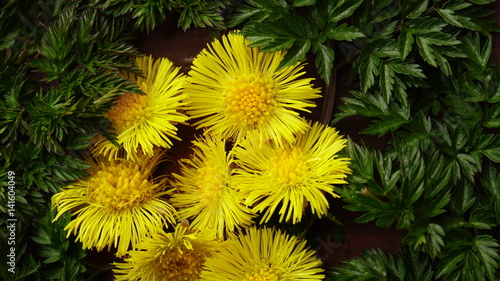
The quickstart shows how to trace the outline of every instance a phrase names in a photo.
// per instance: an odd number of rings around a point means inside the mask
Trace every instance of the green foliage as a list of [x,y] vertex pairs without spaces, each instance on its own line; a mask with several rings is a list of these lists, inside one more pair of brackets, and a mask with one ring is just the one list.
[[[89,166],[83,159],[92,138],[99,133],[112,137],[112,128],[103,116],[110,109],[118,94],[125,92],[140,92],[137,86],[119,74],[121,70],[139,73],[129,58],[140,54],[128,42],[132,38],[127,31],[131,29],[124,18],[113,18],[95,7],[72,1],[41,1],[35,5],[22,2],[15,4],[11,0],[0,12],[2,22],[0,33],[2,37],[0,52],[0,109],[3,113],[0,119],[0,173],[0,206],[2,217],[16,218],[16,274],[7,272],[7,262],[2,262],[0,271],[11,280],[80,280],[85,269],[80,261],[84,254],[80,245],[71,240],[67,240],[64,229],[69,217],[52,224],[53,214],[49,210],[50,197],[64,186],[87,175],[86,170]],[[13,22],[18,23],[18,18],[24,19],[19,29],[10,29]],[[7,232],[1,231],[1,245],[7,245]],[[10,190],[15,191],[15,200],[6,196]],[[6,230],[7,220],[1,219],[0,227]],[[8,189],[7,182],[13,183],[14,188]],[[26,233],[35,234],[32,240]],[[17,32],[12,37],[9,32]],[[28,248],[24,245],[35,245]]]
[[[402,242],[410,249],[428,257],[433,273],[432,280],[496,280],[498,276],[498,237],[493,230],[498,228],[498,167],[500,148],[498,135],[487,132],[498,127],[498,66],[490,64],[489,59],[492,51],[490,32],[497,30],[486,17],[491,13],[479,6],[459,1],[438,2],[431,5],[428,1],[402,1],[411,4],[402,10],[386,1],[385,12],[376,12],[376,4],[359,7],[360,16],[354,18],[355,25],[369,38],[357,52],[352,63],[360,89],[351,91],[352,97],[343,99],[344,104],[333,124],[349,116],[360,115],[372,118],[371,124],[361,133],[382,136],[392,133],[389,147],[383,152],[351,143],[347,151],[352,160],[353,175],[348,178],[349,186],[339,191],[349,210],[364,212],[356,221],[363,223],[374,220],[378,226],[406,229],[407,233]],[[348,271],[375,264],[373,253],[339,268],[340,280],[408,280],[397,276],[391,279],[381,265],[372,279],[363,277],[355,278]],[[386,23],[379,30],[372,28],[375,23]],[[391,268],[383,259],[379,255],[377,262]]]
[[330,273],[331,277],[326,280],[373,281],[377,280],[404,281],[429,281],[434,280],[435,271],[430,260],[427,256],[417,253],[407,248],[403,248],[400,255],[397,259],[390,255],[385,254],[382,250],[376,249],[365,251],[360,257],[345,261],[340,265],[334,267]]
[[79,261],[86,256],[85,252],[82,248],[81,243],[76,243],[72,240],[67,239],[66,231],[63,230],[70,220],[70,213],[65,214],[59,219],[55,223],[51,223],[55,216],[55,211],[48,211],[44,216],[39,219],[39,223],[31,239],[39,245],[39,247],[36,253],[42,260],[41,273],[44,279],[68,280],[80,280],[79,275],[87,270]]
[[[67,215],[54,223],[47,202],[62,187],[84,176],[89,165],[83,160],[93,136],[100,133],[113,141],[113,129],[104,116],[121,92],[141,92],[135,85],[119,74],[124,71],[140,74],[131,64],[130,57],[140,55],[130,43],[133,30],[149,31],[169,17],[176,19],[179,27],[185,30],[190,27],[239,28],[253,46],[264,52],[287,51],[281,69],[311,57],[320,77],[335,90],[336,74],[348,65],[350,72],[350,96],[344,99],[331,125],[355,115],[369,118],[370,123],[361,133],[390,139],[384,151],[350,142],[345,154],[352,159],[352,172],[345,187],[336,189],[351,211],[362,212],[356,222],[363,223],[373,221],[380,227],[393,227],[406,231],[400,255],[397,259],[378,250],[367,251],[360,257],[346,261],[332,270],[331,280],[495,280],[499,278],[500,177],[498,164],[500,160],[500,66],[490,63],[492,44],[491,33],[500,30],[491,19],[490,0],[461,1],[371,0],[241,0],[176,1],[138,0],[77,1],[63,0],[41,1],[9,0],[0,9],[0,161],[0,209],[3,217],[8,215],[7,181],[15,182],[16,230],[18,269],[8,280],[81,280],[86,269],[81,263],[84,254],[79,244],[67,238],[63,228],[69,219]],[[315,220],[305,220],[304,225],[280,225],[293,233],[305,236],[304,228],[310,228]],[[7,233],[0,232],[1,244],[6,245]],[[6,262],[1,262],[0,271],[6,277]],[[0,228],[6,229],[6,222],[3,218]],[[16,176],[9,179],[9,170]]]
[[348,1],[329,1],[325,0],[311,1],[286,1],[248,0],[237,6],[234,13],[227,23],[230,28],[244,23],[242,33],[252,42],[249,46],[260,47],[263,52],[273,52],[279,50],[287,50],[284,60],[280,63],[280,68],[291,66],[304,59],[311,50],[315,56],[315,62],[319,75],[328,83],[330,82],[334,58],[333,41],[350,41],[366,36],[356,27],[341,21],[351,16],[364,0]]
[[144,31],[150,31],[158,24],[164,21],[171,14],[179,15],[178,26],[186,30],[192,25],[196,27],[215,27],[220,29],[224,28],[223,19],[223,14],[230,3],[228,0],[208,0],[204,1],[194,0],[183,0],[179,1],[173,0],[135,0],[131,1],[127,0],[108,0],[104,1],[96,0],[91,0],[90,4],[105,10],[104,11],[108,14],[115,16],[122,16],[127,18],[131,18],[134,22],[134,28]]

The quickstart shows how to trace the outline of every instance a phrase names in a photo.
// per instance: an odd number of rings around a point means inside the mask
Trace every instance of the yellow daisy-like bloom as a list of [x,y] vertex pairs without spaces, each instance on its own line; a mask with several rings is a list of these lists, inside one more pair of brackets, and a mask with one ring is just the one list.
[[272,139],[280,144],[283,139],[291,141],[295,138],[295,134],[303,132],[308,128],[308,124],[295,110],[310,112],[307,108],[316,106],[309,100],[320,97],[319,90],[312,87],[312,78],[300,78],[304,73],[302,63],[278,70],[278,66],[283,59],[286,52],[282,51],[271,53],[260,52],[258,48],[246,47],[250,42],[244,39],[243,35],[232,33],[212,43],[194,59],[185,90],[189,97],[190,106],[188,112],[192,118],[202,118],[193,124],[199,128],[207,128],[207,133],[214,132],[228,139],[236,140],[246,135],[247,131],[258,131],[262,140]]
[[321,268],[322,262],[315,256],[315,252],[307,247],[305,240],[300,240],[294,236],[289,236],[281,231],[267,228],[259,229],[252,227],[246,231],[246,234],[235,235],[231,233],[226,247],[206,260],[200,279],[204,281],[275,281],[295,280],[300,281],[323,280],[325,271]]
[[[165,58],[155,60],[151,56],[135,58],[135,63],[143,73],[144,78],[124,71],[123,75],[138,85],[145,95],[133,93],[123,93],[115,104],[105,117],[111,121],[117,135],[117,143],[127,152],[126,159],[133,158],[140,147],[142,153],[152,157],[154,147],[170,148],[172,144],[171,139],[179,139],[176,135],[177,129],[175,125],[179,123],[184,123],[189,119],[181,110],[185,104],[186,95],[182,93],[185,82],[185,76],[179,73],[179,68],[175,68],[172,62]],[[120,148],[102,137],[97,143],[93,153],[109,156],[109,160],[116,157]]]
[[73,220],[64,228],[68,231],[68,236],[72,233],[76,236],[76,240],[82,242],[84,250],[94,247],[99,251],[107,247],[108,251],[112,246],[117,248],[116,256],[123,256],[128,248],[138,243],[142,237],[146,236],[158,228],[162,228],[167,223],[174,223],[175,209],[162,198],[168,191],[164,191],[165,180],[157,179],[152,179],[152,174],[157,165],[162,160],[163,154],[155,153],[153,158],[143,157],[141,165],[130,160],[120,159],[108,161],[104,159],[92,166],[89,170],[90,176],[64,188],[52,197],[53,208],[57,208],[57,215],[54,220],[58,219],[64,212],[72,211]]
[[137,250],[129,251],[124,263],[115,263],[116,268],[114,271],[116,280],[129,280],[133,281],[138,280],[192,281],[199,280],[200,273],[205,259],[210,256],[221,248],[223,243],[216,239],[215,231],[202,231],[194,230],[182,222],[176,227],[174,232],[166,233],[162,231],[144,239],[137,245]]
[[261,221],[267,222],[279,206],[280,221],[292,219],[293,223],[300,222],[306,206],[310,206],[313,214],[326,215],[329,205],[325,194],[337,196],[333,191],[333,184],[344,184],[346,176],[351,172],[348,166],[350,159],[336,157],[337,153],[346,146],[346,140],[341,137],[335,129],[316,122],[312,126],[310,130],[298,136],[296,142],[286,144],[282,148],[269,141],[260,146],[258,136],[252,134],[235,149],[236,162],[239,167],[235,172],[233,181],[240,189],[241,197],[246,199],[246,203],[256,212],[266,211]]
[[180,161],[181,174],[173,174],[174,178],[170,183],[178,191],[172,194],[171,203],[179,212],[180,219],[193,219],[192,226],[201,229],[216,229],[220,238],[225,232],[234,230],[238,227],[244,227],[252,224],[253,213],[236,197],[236,191],[231,182],[233,156],[231,151],[226,152],[226,142],[219,137],[208,136],[193,142],[194,146],[194,152],[190,159],[184,159]]

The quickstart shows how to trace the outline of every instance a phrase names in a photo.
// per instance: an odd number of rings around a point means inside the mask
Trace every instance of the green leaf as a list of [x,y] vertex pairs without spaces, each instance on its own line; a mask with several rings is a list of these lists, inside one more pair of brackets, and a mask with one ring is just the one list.
[[408,55],[411,52],[414,41],[415,41],[414,38],[410,32],[404,29],[401,33],[398,38],[399,49],[401,56],[401,60],[404,60]]
[[418,78],[426,78],[426,77],[423,73],[422,68],[421,70],[420,65],[413,63],[410,60],[405,62],[397,60],[390,60],[388,64],[393,71],[397,73],[415,77]]
[[441,20],[433,17],[425,16],[425,17],[413,19],[408,23],[407,28],[408,32],[410,32],[415,35],[423,35],[428,36],[432,34],[444,34],[441,32],[447,24]]
[[318,37],[318,28],[314,26],[314,22],[308,20],[304,17],[288,13],[283,15],[283,21],[281,24],[285,26],[294,33],[295,37],[303,39],[307,39],[314,40]]
[[489,280],[495,280],[495,273],[498,268],[498,260],[500,260],[500,257],[498,253],[498,249],[499,245],[497,241],[492,237],[488,235],[480,235],[475,237],[472,244],[472,248],[475,253],[477,253],[476,257],[479,259],[480,263],[484,268],[487,276]]
[[448,9],[438,9],[440,8],[436,9],[436,10],[441,17],[447,22],[452,25],[462,28],[464,28],[464,27],[462,23],[466,18],[456,15],[454,10]]
[[408,0],[406,1],[402,1],[401,5],[402,9],[401,14],[407,18],[409,19],[413,19],[418,17],[427,10],[429,4],[429,0]]
[[457,213],[458,215],[463,216],[464,213],[473,205],[476,200],[476,198],[473,193],[473,191],[471,185],[466,183],[452,193],[452,200],[450,201],[453,211]]
[[380,63],[380,59],[376,56],[372,54],[364,53],[357,59],[360,63],[358,67],[358,71],[360,76],[360,80],[361,88],[362,92],[366,92],[375,82],[375,76],[379,75],[378,67]]
[[403,280],[406,274],[406,269],[401,260],[395,261],[391,254],[386,254],[380,249],[371,249],[363,252],[360,258],[359,257],[344,261],[339,265],[332,268],[330,280]]
[[473,238],[467,231],[460,231],[455,234],[450,236],[450,241],[456,242],[449,245],[451,249],[442,259],[437,274],[437,278],[443,277],[444,281],[451,279],[456,280],[495,280],[495,273],[498,268],[498,261],[500,258],[497,249],[499,246],[496,240],[489,235],[479,235]]
[[474,183],[474,176],[479,170],[480,172],[480,161],[477,159],[468,154],[461,153],[456,156],[457,161],[461,168],[463,174],[468,178],[470,182]]
[[297,40],[288,50],[280,64],[279,68],[277,69],[283,69],[283,68],[291,66],[304,59],[307,53],[311,47],[311,41],[309,40]]
[[250,24],[246,25],[242,32],[245,36],[245,38],[252,42],[248,45],[251,47],[261,47],[263,51],[272,52],[284,49],[289,47],[298,40],[301,41],[298,35],[293,32],[288,26],[283,24],[279,22],[266,22],[259,24]]
[[261,47],[260,51],[265,52],[270,52],[270,53],[286,49],[293,45],[296,39],[286,39],[276,38],[276,39],[260,41],[261,42],[256,42],[251,44],[252,47]]
[[496,163],[500,163],[500,135],[482,135],[479,139],[475,140],[479,142],[477,146],[477,152],[481,153],[487,157],[492,161]]
[[299,7],[308,6],[312,5],[316,3],[316,0],[293,0],[293,6],[295,7]]
[[390,131],[395,131],[403,125],[409,122],[406,118],[396,113],[391,113],[390,115],[384,116],[379,120],[375,120],[370,124],[369,128],[363,130],[361,133],[366,134],[382,136],[386,134]]
[[383,96],[385,101],[388,102],[392,94],[393,86],[395,82],[394,79],[395,74],[394,71],[388,63],[382,63],[380,68],[379,70],[380,74],[379,83],[381,88],[381,92]]
[[331,78],[331,74],[333,67],[334,55],[334,51],[329,47],[325,45],[316,42],[312,42],[312,48],[315,55],[315,64],[318,70],[320,77],[324,80],[327,85],[330,83]]
[[435,67],[437,67],[437,64],[435,58],[434,51],[430,45],[431,44],[428,39],[419,36],[418,38],[417,36],[417,44],[419,48],[419,52],[422,57],[426,62]]
[[440,250],[445,244],[443,238],[445,236],[445,232],[443,228],[443,227],[438,224],[432,223],[431,222],[428,226],[428,230],[427,241],[428,245],[427,249],[433,249],[431,253],[430,251],[431,258],[432,258],[436,257],[439,252],[440,254]]
[[480,39],[479,34],[476,33],[472,35],[470,34],[461,38],[462,42],[461,48],[465,55],[475,64],[480,67],[481,73],[488,67],[488,63],[490,58],[492,46],[492,41],[491,36],[487,38],[486,42],[484,42],[484,46],[482,47]]
[[334,40],[341,41],[351,41],[358,38],[363,37],[364,37],[364,34],[357,28],[353,26],[349,26],[345,23],[342,24],[329,29],[327,26],[326,35],[327,37]]
[[339,22],[339,21],[352,15],[357,8],[363,3],[363,0],[338,0],[340,1],[330,2],[334,5],[332,8],[329,12],[329,21],[332,22]]

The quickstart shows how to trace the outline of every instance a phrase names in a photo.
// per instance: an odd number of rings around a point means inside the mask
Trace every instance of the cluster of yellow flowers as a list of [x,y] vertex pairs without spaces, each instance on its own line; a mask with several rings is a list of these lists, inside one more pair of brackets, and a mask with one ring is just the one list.
[[[86,249],[114,249],[117,257],[124,257],[123,262],[115,263],[116,280],[320,280],[324,278],[322,263],[304,241],[275,229],[259,226],[276,214],[280,221],[300,222],[304,212],[308,210],[319,216],[326,215],[328,208],[327,195],[335,196],[332,185],[345,183],[346,174],[350,174],[349,159],[337,157],[338,152],[345,147],[346,141],[333,128],[306,120],[297,113],[315,105],[311,100],[320,97],[318,89],[312,87],[311,78],[303,78],[303,64],[278,69],[286,52],[265,53],[251,47],[241,34],[231,33],[212,43],[196,57],[188,75],[184,75],[166,58],[139,57],[134,60],[144,76],[123,74],[138,85],[145,94],[123,93],[106,117],[113,123],[117,136],[115,144],[102,137],[96,139],[92,152],[94,161],[88,177],[66,187],[52,198],[53,207],[57,209],[57,219],[65,212],[72,211],[72,221],[65,227],[69,235],[73,233]],[[179,160],[180,174],[154,176],[157,165],[166,159],[166,150],[172,146],[172,138],[178,139],[176,124],[186,124],[189,119],[197,120],[193,125],[205,131],[193,143],[193,153],[190,158]],[[253,221],[260,214],[260,222]]]

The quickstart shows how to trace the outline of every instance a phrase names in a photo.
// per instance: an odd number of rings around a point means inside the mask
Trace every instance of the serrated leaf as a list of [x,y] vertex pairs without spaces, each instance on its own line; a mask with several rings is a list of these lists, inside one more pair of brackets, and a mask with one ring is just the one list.
[[41,232],[37,234],[39,235],[37,236],[32,236],[31,239],[35,242],[39,244],[46,245],[51,245],[52,242],[50,238],[46,233]]
[[299,7],[308,6],[312,5],[316,3],[316,0],[294,0],[293,2],[293,6],[295,7]]
[[362,54],[358,59],[360,62],[358,70],[360,76],[360,80],[361,88],[362,92],[366,92],[375,82],[375,76],[379,75],[378,67],[380,63],[380,59],[376,56],[372,54]]
[[415,77],[418,78],[426,78],[426,77],[423,73],[422,68],[421,70],[420,65],[416,64],[411,61],[404,62],[395,60],[391,60],[390,62],[389,60],[389,65],[392,70],[397,73]]
[[283,16],[283,20],[282,24],[292,31],[298,37],[302,39],[308,39],[313,40],[318,37],[318,29],[314,25],[313,21],[308,21],[306,18],[296,15],[286,13]]
[[477,253],[476,257],[479,259],[480,263],[484,268],[486,272],[486,276],[487,276],[489,280],[495,280],[495,273],[498,268],[498,260],[500,260],[500,257],[498,253],[498,249],[499,245],[497,241],[492,237],[488,235],[479,235],[474,238],[472,245],[472,249]]
[[426,62],[435,67],[437,67],[437,64],[435,58],[434,51],[430,45],[429,41],[425,38],[418,36],[417,39],[417,43],[419,48],[419,52],[422,57]]
[[344,261],[341,265],[336,266],[332,268],[332,280],[390,280],[403,280],[406,271],[401,261],[396,262],[391,255],[387,255],[380,249],[371,249],[363,252],[360,258],[359,257]]
[[439,32],[430,32],[419,36],[424,37],[427,39],[428,44],[432,44],[438,46],[444,46],[457,45],[463,43],[459,40],[458,40],[453,36],[447,33]]
[[[500,175],[497,170],[492,164],[488,165],[484,172],[483,177],[481,180],[481,182],[485,188],[491,195],[493,197],[492,200],[499,199],[500,199],[500,188],[498,188],[500,185]],[[500,200],[498,203],[500,204]]]
[[472,187],[468,184],[464,184],[461,188],[452,193],[452,199],[451,203],[454,210],[456,212],[461,216],[473,205],[476,200],[476,198],[473,193]]
[[435,54],[437,64],[446,76],[450,76],[452,75],[452,71],[451,66],[446,58],[439,53],[437,51]]
[[461,262],[466,258],[466,254],[462,252],[463,253],[456,253],[455,255],[451,256],[449,255],[442,259],[441,264],[440,262],[440,267],[437,273],[436,278],[439,278],[444,276],[448,274],[454,270],[456,267],[457,269],[457,264]]
[[309,40],[297,40],[288,50],[280,64],[278,68],[278,70],[287,67],[291,66],[304,59],[307,53],[311,47],[311,41]]
[[468,178],[470,182],[474,183],[474,175],[479,171],[481,167],[478,159],[475,159],[475,158],[468,154],[461,153],[457,155],[457,160],[462,170],[462,173]]
[[313,42],[313,51],[315,54],[315,63],[319,76],[324,80],[327,85],[330,83],[331,78],[331,74],[333,67],[334,55],[334,51],[329,47],[323,44],[320,44],[316,42]]
[[403,32],[399,35],[398,39],[399,49],[401,56],[401,60],[404,60],[408,55],[411,52],[413,44],[415,40],[411,33],[405,30],[403,30]]
[[397,41],[393,39],[377,39],[372,42],[372,54],[380,58],[393,58],[391,59],[399,58],[400,56],[398,45]]
[[385,101],[388,103],[390,98],[391,97],[394,83],[394,78],[395,74],[393,69],[392,69],[388,63],[383,63],[380,68],[379,73],[380,71],[379,84],[381,88],[381,92],[383,96]]
[[477,207],[474,209],[470,215],[469,220],[466,225],[467,226],[477,229],[490,229],[498,225],[496,221],[496,218],[494,212],[491,212],[490,206],[485,206],[483,207]]
[[405,1],[405,3],[401,3],[402,9],[403,9],[401,12],[405,17],[409,19],[413,19],[418,17],[427,9],[429,4],[429,0],[413,0],[409,1]]
[[327,37],[334,40],[341,41],[351,41],[358,38],[366,36],[356,27],[354,26],[349,26],[345,23],[342,24],[329,29],[327,26],[326,35]]
[[363,0],[339,0],[331,3],[335,3],[334,4],[333,8],[329,11],[329,21],[332,22],[337,22],[352,15],[357,8],[363,3]]
[[426,16],[427,17],[417,18],[412,20],[408,23],[407,28],[408,31],[415,35],[441,34],[441,32],[447,24],[441,20],[437,18]]
[[372,121],[369,127],[361,132],[362,134],[366,134],[382,136],[390,131],[394,131],[403,125],[409,122],[405,117],[395,113],[390,115],[381,117],[381,119]]
[[483,71],[487,68],[491,53],[492,46],[492,42],[491,37],[488,37],[482,48],[480,38],[478,33],[473,35],[467,35],[462,38],[462,45],[460,46],[462,50],[468,58],[478,66],[480,66],[481,70]]
[[496,163],[500,163],[500,136],[498,135],[483,135],[481,139],[481,143],[477,146],[477,151],[481,153],[487,157],[492,161]]
[[260,13],[265,14],[256,18],[262,18],[260,19],[267,17],[265,16],[266,12],[262,10],[264,10],[265,9],[260,9],[260,7],[254,7],[241,3],[242,4],[238,5],[233,13],[231,13],[229,20],[226,25],[231,28],[236,26],[255,16]]
[[461,21],[463,21],[458,18],[461,17],[456,15],[454,10],[448,9],[444,9],[438,8],[436,10],[441,17],[447,22],[452,25],[462,28],[464,28],[464,27],[461,22]]
[[251,47],[261,47],[259,51],[266,52],[270,52],[270,53],[286,49],[293,45],[296,39],[285,39],[277,38],[273,40],[267,39],[263,41],[252,42]]

